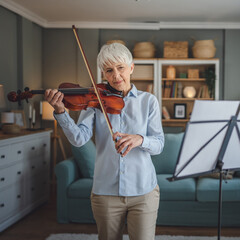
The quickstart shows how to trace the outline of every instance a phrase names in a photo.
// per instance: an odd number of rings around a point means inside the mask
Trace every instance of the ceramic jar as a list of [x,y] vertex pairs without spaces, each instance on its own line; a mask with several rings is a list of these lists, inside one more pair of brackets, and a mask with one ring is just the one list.
[[176,77],[176,68],[171,65],[167,68],[166,73],[166,77],[169,79],[175,79]]

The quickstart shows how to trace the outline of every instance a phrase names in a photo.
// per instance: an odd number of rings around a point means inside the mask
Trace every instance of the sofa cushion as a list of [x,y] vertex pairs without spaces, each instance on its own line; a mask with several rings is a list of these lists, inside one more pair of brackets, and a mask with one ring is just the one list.
[[194,178],[189,178],[171,182],[170,182],[166,179],[173,176],[170,174],[158,174],[157,176],[158,184],[160,188],[160,200],[165,201],[169,200],[173,201],[175,200],[179,201],[183,200],[190,201],[195,201],[196,197],[195,198],[196,186],[196,182]]
[[94,144],[92,140],[90,140],[84,145],[80,147],[76,147],[72,145],[72,152],[77,164],[79,168],[80,173],[83,178],[93,178],[94,171],[94,167],[96,155],[96,149]]
[[161,154],[152,156],[152,160],[155,167],[157,175],[158,174],[173,174],[175,169],[176,164],[178,155],[182,141],[184,133],[167,133],[169,134],[165,134],[165,143],[163,151]]
[[[218,201],[219,197],[219,181],[218,179],[206,178],[202,178],[198,180],[197,185],[197,200],[203,202],[213,202]],[[226,181],[222,181],[222,201],[225,202],[231,202],[240,201],[240,178],[234,178]]]
[[70,185],[69,185],[68,189],[68,193],[67,193],[69,198],[90,198],[93,183],[93,179],[87,178],[83,178],[74,182]]

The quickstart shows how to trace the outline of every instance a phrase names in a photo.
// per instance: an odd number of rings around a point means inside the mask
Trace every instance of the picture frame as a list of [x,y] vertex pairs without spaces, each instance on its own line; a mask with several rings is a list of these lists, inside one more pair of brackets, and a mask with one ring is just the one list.
[[21,127],[21,128],[25,128],[27,127],[26,122],[25,114],[23,110],[12,110],[11,112],[15,113],[14,114],[14,124],[15,124]]
[[186,104],[182,103],[175,103],[174,106],[174,118],[177,119],[186,119]]

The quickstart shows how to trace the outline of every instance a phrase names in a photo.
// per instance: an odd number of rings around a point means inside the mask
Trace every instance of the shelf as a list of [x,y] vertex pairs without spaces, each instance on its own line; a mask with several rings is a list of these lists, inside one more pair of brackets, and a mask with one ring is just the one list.
[[213,100],[213,98],[162,98],[163,101],[188,101],[203,100]]
[[162,119],[162,122],[165,123],[174,123],[177,122],[186,123],[191,119]]
[[151,78],[147,79],[149,78],[146,78],[142,79],[131,79],[131,81],[153,81],[155,80]]
[[204,78],[176,78],[174,79],[162,78],[162,81],[203,81],[203,82],[207,80]]

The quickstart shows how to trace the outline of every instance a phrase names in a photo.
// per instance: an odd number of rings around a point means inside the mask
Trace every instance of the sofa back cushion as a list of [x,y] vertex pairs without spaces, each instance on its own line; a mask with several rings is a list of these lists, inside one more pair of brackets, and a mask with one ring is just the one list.
[[80,147],[76,147],[72,145],[72,153],[75,160],[79,168],[80,173],[83,178],[93,178],[94,171],[94,167],[96,155],[96,150],[95,145],[92,140],[89,140],[87,143]]
[[180,149],[184,133],[168,133],[166,134],[165,135],[165,143],[163,151],[161,154],[152,156],[152,160],[155,167],[157,175],[158,174],[173,174],[176,166],[178,154]]

